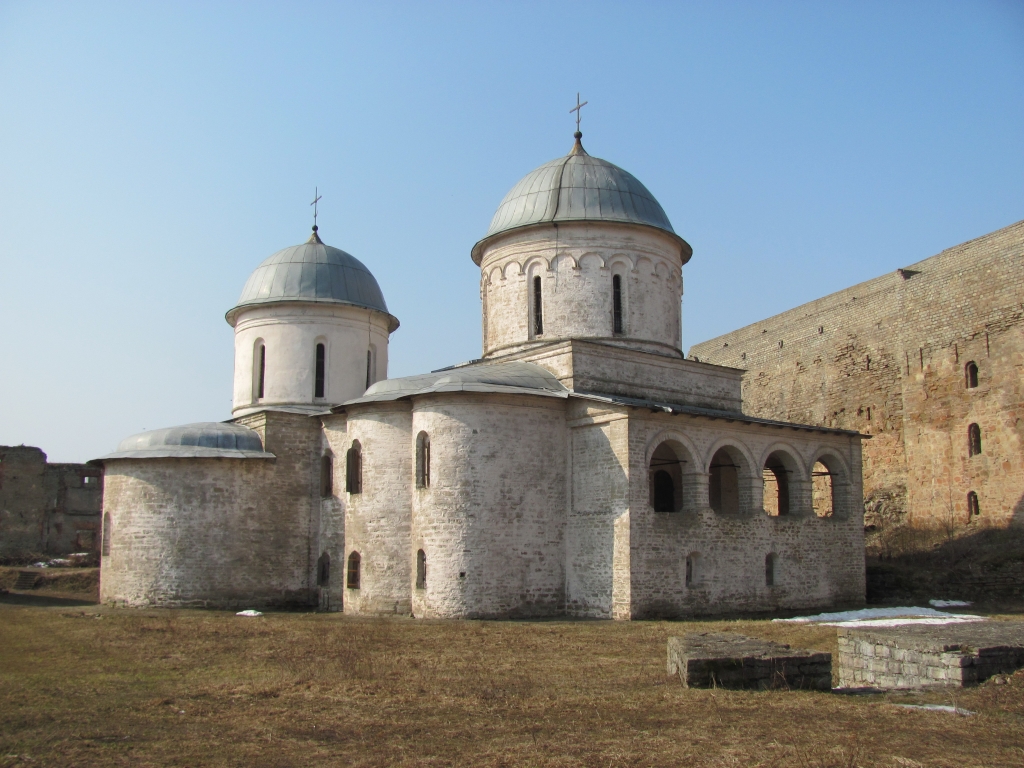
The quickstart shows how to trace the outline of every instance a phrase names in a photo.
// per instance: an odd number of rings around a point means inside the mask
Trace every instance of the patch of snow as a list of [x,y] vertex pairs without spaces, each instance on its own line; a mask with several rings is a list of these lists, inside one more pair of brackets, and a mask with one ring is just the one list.
[[922,705],[902,704],[896,705],[901,708],[941,712],[952,714],[956,714],[964,716],[969,716],[975,714],[975,712],[952,706],[946,705],[926,704]]
[[912,625],[942,625],[966,623],[985,621],[985,617],[970,615],[961,615],[951,614],[946,617],[909,617],[885,619],[878,619],[858,620],[839,622],[823,622],[822,626],[832,626],[853,628],[860,627],[890,627]]
[[955,607],[967,607],[973,604],[969,601],[932,599],[928,601],[930,605],[936,608]]
[[952,617],[976,619],[981,617],[970,617],[938,611],[933,608],[913,607],[904,606],[887,608],[870,608],[848,611],[828,613],[784,619],[773,619],[777,622],[816,623],[845,622],[878,619],[886,619],[912,617],[935,618],[946,619]]
[[257,611],[252,609],[248,609],[236,613],[237,616],[255,617],[262,616],[262,612]]

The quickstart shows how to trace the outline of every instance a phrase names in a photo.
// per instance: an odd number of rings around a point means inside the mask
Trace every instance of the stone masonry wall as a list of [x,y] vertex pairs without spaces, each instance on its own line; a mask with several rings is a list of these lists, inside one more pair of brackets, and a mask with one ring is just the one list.
[[263,411],[237,421],[261,433],[265,448],[277,459],[120,459],[107,461],[104,517],[109,525],[110,551],[101,561],[100,601],[133,606],[157,605],[238,608],[307,605],[316,603],[310,548],[314,484],[317,480],[320,439],[319,423],[305,416]]
[[81,464],[51,464],[46,461],[46,454],[38,448],[25,446],[0,446],[0,557],[18,558],[33,555],[64,555],[79,552],[99,552],[103,489],[103,473],[100,467]]
[[[909,510],[912,520],[921,523],[968,523],[967,493],[977,493],[981,514],[975,523],[1024,523],[1024,261],[1024,221],[902,269],[692,347],[689,355],[707,362],[745,368],[744,405],[746,412],[763,417],[858,430],[874,436],[864,447],[864,478],[867,501],[888,497]],[[967,428],[971,422],[981,426],[983,453],[968,457]],[[964,366],[972,360],[979,366],[979,387],[967,389]]]

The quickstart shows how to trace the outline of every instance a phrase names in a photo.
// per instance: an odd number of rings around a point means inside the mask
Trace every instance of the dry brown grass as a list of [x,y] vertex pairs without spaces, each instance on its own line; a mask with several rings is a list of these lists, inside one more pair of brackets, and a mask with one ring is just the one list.
[[892,766],[1018,766],[1024,764],[1024,673],[1004,685],[987,685],[955,695],[956,705],[979,712],[973,718],[900,709],[890,702],[953,702],[954,694],[858,697],[806,692],[740,692],[686,689],[665,675],[666,636],[699,630],[732,630],[834,652],[835,629],[763,622],[445,622],[291,613],[248,619],[220,612],[43,608],[0,605],[0,765],[135,766],[483,765],[488,766],[798,766],[805,768]]

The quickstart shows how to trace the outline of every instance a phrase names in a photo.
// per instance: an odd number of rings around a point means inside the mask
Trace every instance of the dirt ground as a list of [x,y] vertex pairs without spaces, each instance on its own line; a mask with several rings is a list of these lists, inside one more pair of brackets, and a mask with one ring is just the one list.
[[[223,612],[173,610],[135,611],[61,602],[61,595],[0,596],[0,766],[519,766],[864,766],[1024,766],[1024,672],[1004,684],[931,694],[856,696],[795,691],[749,692],[686,689],[665,673],[666,638],[690,631],[734,631],[834,653],[835,629],[752,621],[682,622],[454,622],[405,619],[358,619],[337,614],[281,613],[250,619]],[[900,708],[899,703],[949,703],[977,713],[965,716]]]

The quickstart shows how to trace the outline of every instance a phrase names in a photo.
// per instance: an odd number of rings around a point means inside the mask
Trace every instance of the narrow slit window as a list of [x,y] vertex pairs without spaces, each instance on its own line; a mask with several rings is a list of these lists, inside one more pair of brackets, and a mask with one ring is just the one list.
[[373,382],[372,379],[372,351],[367,349],[366,360],[366,389],[369,389]]
[[265,383],[266,361],[266,349],[265,345],[260,345],[258,359],[258,372],[257,399],[263,399],[265,395]]
[[317,343],[315,349],[315,377],[314,398],[325,398],[325,345],[322,343]]
[[622,304],[621,276],[615,275],[612,280],[613,288],[613,334],[623,334]]
[[981,431],[979,425],[976,423],[971,423],[968,428],[969,456],[973,457],[982,453]]
[[965,365],[965,380],[966,388],[978,388],[978,367],[975,362],[971,361]]
[[773,554],[768,554],[765,559],[765,580],[766,586],[774,586],[776,579],[776,556]]
[[685,563],[685,587],[691,587],[694,582],[694,562],[695,558],[692,554],[687,557]]
[[357,494],[361,493],[361,449],[357,440],[347,452],[346,463],[346,492],[352,494]]
[[533,277],[533,317],[534,335],[539,336],[543,334],[543,319],[542,296],[542,280],[540,276]]
[[426,589],[426,584],[427,573],[426,566],[426,558],[424,550],[420,549],[417,553],[416,582],[416,589]]
[[967,494],[968,523],[972,521],[974,517],[980,516],[980,509],[978,496],[976,492],[972,491]]
[[360,576],[361,558],[358,552],[354,551],[348,556],[347,566],[346,585],[348,589],[360,589]]
[[424,432],[420,432],[417,437],[416,448],[416,488],[428,488],[430,485],[430,443],[429,436]]
[[329,454],[322,456],[321,465],[321,498],[330,498],[333,494],[333,457]]
[[109,512],[103,514],[102,525],[101,555],[105,557],[110,555],[111,545],[111,536],[112,532],[111,527],[111,518]]

